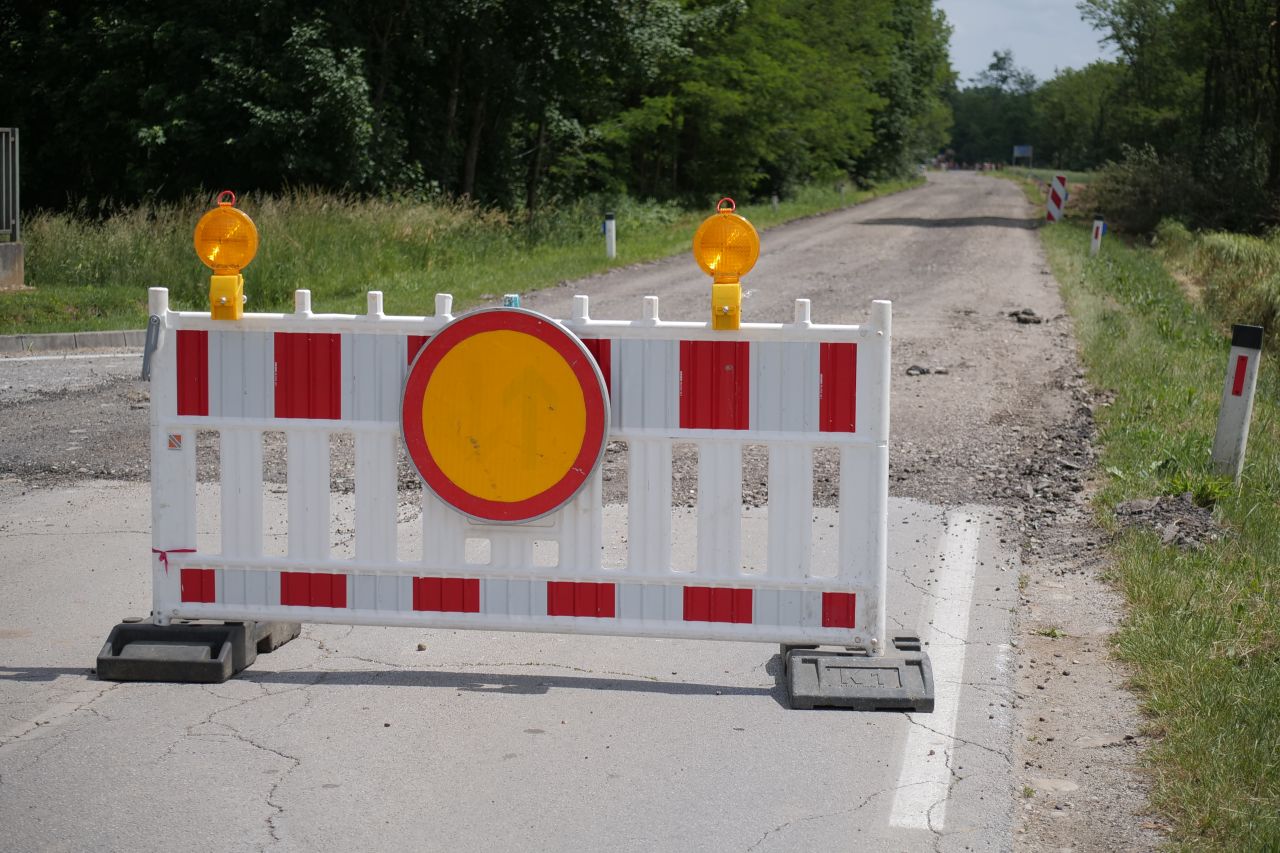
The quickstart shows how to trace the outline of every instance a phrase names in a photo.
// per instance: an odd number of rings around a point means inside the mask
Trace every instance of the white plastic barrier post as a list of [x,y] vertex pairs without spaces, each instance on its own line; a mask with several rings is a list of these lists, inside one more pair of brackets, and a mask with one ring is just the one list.
[[1218,473],[1231,475],[1238,483],[1243,468],[1261,351],[1263,327],[1237,324],[1232,328],[1232,341],[1212,454],[1214,470]]
[[603,229],[605,238],[606,256],[609,259],[615,259],[617,254],[616,239],[616,221],[614,212],[607,212],[604,219]]
[[1064,206],[1068,198],[1067,181],[1065,175],[1055,175],[1050,182],[1048,196],[1046,202],[1046,218],[1048,222],[1055,223],[1062,219]]
[[1106,232],[1106,225],[1103,219],[1094,219],[1093,224],[1089,256],[1094,258],[1099,254],[1102,238]]

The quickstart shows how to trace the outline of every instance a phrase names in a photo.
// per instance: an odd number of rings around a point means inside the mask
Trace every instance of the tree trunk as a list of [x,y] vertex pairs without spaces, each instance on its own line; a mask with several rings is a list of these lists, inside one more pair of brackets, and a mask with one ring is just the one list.
[[1268,142],[1268,171],[1266,186],[1271,198],[1272,209],[1269,213],[1273,219],[1280,218],[1280,0],[1277,0],[1269,30],[1270,44],[1268,74],[1271,116],[1270,138]]
[[485,116],[485,97],[482,93],[473,109],[471,125],[464,163],[464,171],[461,195],[469,199],[474,194],[475,175]]
[[456,134],[458,104],[461,82],[461,73],[463,65],[464,46],[460,44],[453,51],[450,58],[450,73],[448,93],[446,108],[446,116],[444,136],[444,146],[446,150],[450,149]]
[[544,108],[539,124],[533,159],[527,179],[526,192],[526,215],[531,220],[537,205],[537,192],[544,163],[545,155],[547,128],[547,116]]

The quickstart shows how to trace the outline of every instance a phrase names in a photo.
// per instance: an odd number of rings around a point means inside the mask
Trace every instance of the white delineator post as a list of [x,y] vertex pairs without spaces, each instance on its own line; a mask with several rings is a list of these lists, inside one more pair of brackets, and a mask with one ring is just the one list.
[[606,258],[611,259],[616,259],[616,222],[614,213],[610,212],[605,214],[604,229],[606,252]]
[[1260,357],[1263,332],[1262,327],[1236,324],[1232,329],[1232,340],[1217,428],[1212,451],[1214,472],[1231,475],[1238,482],[1243,467]]
[[1048,197],[1046,203],[1046,218],[1048,222],[1053,223],[1061,220],[1064,208],[1068,195],[1066,177],[1062,175],[1055,175],[1050,183]]
[[1102,237],[1105,234],[1106,228],[1104,220],[1100,219],[1095,219],[1093,223],[1093,228],[1089,253],[1090,257],[1095,257],[1099,254]]

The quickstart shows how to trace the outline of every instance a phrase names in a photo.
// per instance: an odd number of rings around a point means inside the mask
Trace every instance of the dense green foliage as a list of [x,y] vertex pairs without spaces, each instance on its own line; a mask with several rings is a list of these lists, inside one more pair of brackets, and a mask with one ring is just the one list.
[[1135,230],[1151,230],[1160,215],[1176,214],[1196,226],[1251,231],[1280,221],[1280,10],[1275,2],[1255,0],[1081,0],[1081,13],[1117,51],[1118,59],[1062,72],[1040,86],[1016,69],[1009,54],[998,54],[989,71],[952,96],[957,119],[953,147],[958,161],[1009,161],[1012,144],[1034,144],[1037,164],[1086,170],[1113,161],[1119,165],[1104,176],[1098,191],[1109,194],[1099,205],[1118,225]]
[[40,4],[0,0],[5,46],[0,52],[0,115],[22,131],[24,203],[101,214],[147,199],[164,200],[224,187],[269,193],[304,186],[370,195],[452,196],[517,210],[597,193],[704,202],[709,196],[785,194],[809,182],[891,177],[943,144],[949,117],[944,95],[952,80],[945,50],[950,28],[930,0],[568,0],[201,0],[177,5],[128,0],[65,0]]

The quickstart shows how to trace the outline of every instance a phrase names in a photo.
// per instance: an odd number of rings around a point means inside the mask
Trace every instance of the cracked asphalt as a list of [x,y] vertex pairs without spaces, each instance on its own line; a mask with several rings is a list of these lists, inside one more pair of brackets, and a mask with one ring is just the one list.
[[[55,490],[0,489],[6,572],[0,673],[0,850],[332,850],[404,848],[426,850],[1001,850],[1010,845],[1012,689],[1006,663],[1016,562],[998,544],[995,516],[977,507],[966,509],[966,522],[980,529],[976,590],[972,603],[973,623],[966,638],[928,634],[935,587],[949,569],[936,548],[950,511],[908,499],[892,500],[890,610],[894,631],[925,630],[935,659],[943,646],[965,649],[964,671],[936,673],[958,700],[955,734],[937,731],[937,715],[787,710],[774,646],[750,644],[311,625],[295,640],[222,685],[110,684],[94,680],[86,668],[117,617],[148,610],[147,533],[138,518],[149,505],[146,486],[98,481]],[[892,825],[896,796],[931,782],[903,776],[903,751],[915,727],[940,744],[933,761],[944,780],[923,812],[924,827]],[[621,509],[606,514],[606,539],[621,549]],[[946,823],[928,822],[945,799]],[[748,522],[748,548],[762,545]]]
[[[132,378],[137,360],[0,361],[0,759],[0,850],[335,850],[370,849],[574,851],[1010,850],[1015,847],[1018,777],[1014,619],[1025,538],[1019,530],[1021,489],[1002,488],[989,474],[1017,468],[1076,406],[1061,377],[1074,369],[1069,330],[1054,321],[1062,311],[1017,187],[971,175],[942,175],[924,188],[766,232],[760,265],[747,279],[746,320],[788,320],[794,298],[811,297],[815,322],[860,322],[874,297],[895,299],[889,613],[893,630],[922,635],[935,662],[940,707],[933,715],[787,710],[776,647],[750,644],[308,625],[301,636],[223,686],[103,684],[87,670],[113,623],[149,611],[149,496],[131,438],[146,415],[145,387]],[[707,285],[690,258],[677,258],[526,296],[526,306],[563,316],[574,292],[590,293],[595,318],[635,317],[643,294],[659,293],[663,318],[703,317]],[[606,548],[622,548],[618,506],[606,508]],[[1009,322],[1007,312],[1029,306],[1049,322],[1033,326]],[[275,493],[267,495],[268,530],[284,505]],[[948,370],[906,377],[911,363]],[[744,556],[763,548],[747,529]],[[408,511],[400,519],[408,537],[418,526]]]

